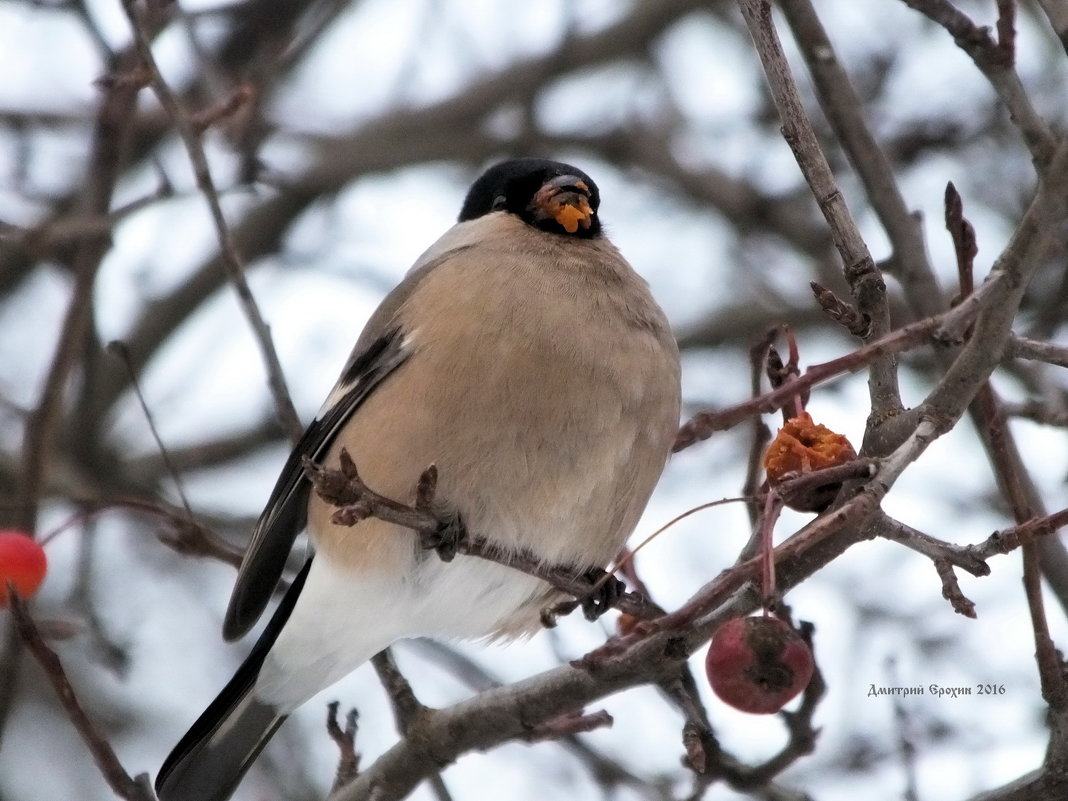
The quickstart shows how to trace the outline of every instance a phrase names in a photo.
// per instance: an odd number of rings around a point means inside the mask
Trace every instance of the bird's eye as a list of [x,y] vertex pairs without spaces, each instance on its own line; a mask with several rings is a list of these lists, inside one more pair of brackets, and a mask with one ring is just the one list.
[[503,195],[498,195],[494,200],[492,204],[491,211],[497,211],[505,209],[507,204],[507,198]]

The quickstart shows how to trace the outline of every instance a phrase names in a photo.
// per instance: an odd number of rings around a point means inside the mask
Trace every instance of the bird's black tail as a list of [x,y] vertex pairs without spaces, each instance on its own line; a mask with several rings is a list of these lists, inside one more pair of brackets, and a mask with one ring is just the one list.
[[310,558],[294,581],[249,655],[226,686],[181,739],[164,762],[156,778],[155,788],[160,801],[224,801],[229,798],[252,763],[286,717],[274,707],[257,700],[253,694],[253,689],[263,663],[294,606],[311,564]]

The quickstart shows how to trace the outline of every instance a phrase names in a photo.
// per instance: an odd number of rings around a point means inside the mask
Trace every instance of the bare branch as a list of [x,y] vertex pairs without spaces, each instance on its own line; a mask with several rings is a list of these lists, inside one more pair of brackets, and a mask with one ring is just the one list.
[[[783,127],[782,131],[829,226],[832,238],[844,264],[844,274],[857,301],[859,311],[869,317],[873,323],[869,337],[880,338],[891,330],[884,282],[852,216],[819,144],[802,104],[775,29],[768,0],[739,0],[739,5],[762,62]],[[871,362],[869,377],[869,388],[874,414],[879,416],[895,414],[902,409],[894,360],[883,355]]]
[[[861,181],[868,199],[887,233],[893,247],[893,254],[885,269],[898,278],[912,306],[922,318],[943,311],[942,293],[928,259],[921,222],[906,205],[889,159],[872,134],[849,76],[839,62],[831,41],[821,23],[810,0],[781,0],[780,5],[812,77],[821,106],[836,137]],[[871,336],[882,336],[887,332],[885,327],[871,331]]]
[[1019,358],[1044,362],[1061,367],[1068,367],[1068,347],[1055,345],[1051,343],[1039,341],[1016,335],[1012,335],[1008,340],[1005,353],[1006,358]]
[[979,26],[947,0],[904,0],[905,4],[920,12],[949,32],[958,46],[967,53],[992,86],[1019,129],[1026,144],[1043,174],[1053,157],[1057,143],[1047,124],[1036,111],[1014,68],[1012,57],[1013,25],[1008,10],[1012,8],[1012,3],[999,3],[998,29],[1000,41],[996,41],[991,37],[989,28]]
[[67,715],[88,749],[101,773],[116,794],[127,801],[156,801],[147,774],[141,774],[135,778],[131,777],[122,766],[110,745],[89,717],[79,701],[58,657],[43,640],[27,610],[24,602],[10,585],[7,589],[12,614],[22,641],[38,663],[53,687]]
[[942,582],[942,594],[951,604],[955,612],[967,617],[976,618],[975,604],[962,593],[952,566],[948,560],[937,558],[934,561],[934,566]]
[[[179,100],[163,78],[152,54],[150,41],[138,16],[134,0],[123,0],[123,7],[133,33],[137,51],[143,65],[149,72],[151,85],[157,97],[178,130],[185,146],[199,187],[209,206],[229,278],[236,291],[242,309],[253,332],[268,374],[268,382],[280,421],[292,442],[298,441],[304,429],[294,408],[268,327],[259,310],[246,279],[234,237],[225,218],[207,159],[200,141],[199,135],[204,126],[200,125],[183,110]],[[213,118],[222,112],[212,111]]]
[[[306,459],[304,470],[321,498],[339,507],[331,518],[337,525],[352,526],[372,516],[410,529],[419,535],[425,547],[437,550],[446,562],[458,554],[474,556],[496,562],[542,579],[558,589],[580,600],[589,618],[591,613],[585,602],[593,599],[597,614],[612,606],[642,619],[654,617],[658,611],[635,593],[615,593],[613,580],[605,581],[604,570],[577,572],[573,567],[547,564],[531,554],[501,547],[486,538],[468,535],[457,520],[440,518],[433,510],[432,487],[437,470],[431,465],[419,480],[417,496],[422,500],[415,506],[409,506],[378,494],[364,483],[347,451],[343,448],[340,455],[340,469],[324,468]],[[608,598],[607,606],[595,601],[604,594]]]
[[884,356],[907,350],[929,341],[939,344],[958,341],[979,310],[981,304],[987,303],[986,296],[993,292],[994,282],[987,282],[955,308],[936,317],[924,319],[899,329],[845,356],[809,367],[792,382],[751,400],[718,411],[700,412],[680,428],[673,450],[679,451],[707,438],[717,431],[727,430],[753,414],[774,412],[793,397],[837,376],[856,371]]

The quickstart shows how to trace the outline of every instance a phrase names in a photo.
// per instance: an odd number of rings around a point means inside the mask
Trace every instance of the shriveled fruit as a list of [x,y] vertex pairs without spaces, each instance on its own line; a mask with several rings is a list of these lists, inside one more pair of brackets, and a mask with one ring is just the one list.
[[716,630],[706,656],[706,671],[712,689],[722,701],[742,711],[758,714],[770,714],[778,711],[807,686],[813,674],[814,664],[810,648],[794,630],[782,620],[768,616],[756,616],[728,620]]
[[[784,477],[797,473],[803,473],[844,464],[856,458],[855,450],[847,438],[821,424],[816,424],[807,412],[802,412],[785,423],[765,453],[764,466],[770,483],[775,487]],[[800,511],[823,511],[834,499],[841,488],[840,482],[832,482],[827,484],[808,488],[805,492],[782,498],[788,507]]]

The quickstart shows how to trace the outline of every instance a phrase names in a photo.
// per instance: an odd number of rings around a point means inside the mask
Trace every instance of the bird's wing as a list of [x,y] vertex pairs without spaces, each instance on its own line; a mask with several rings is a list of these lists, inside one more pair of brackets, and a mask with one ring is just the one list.
[[369,319],[352,352],[346,366],[318,416],[309,426],[289,456],[254,530],[239,571],[224,620],[223,633],[227,640],[236,639],[248,631],[264,611],[277,584],[294,542],[306,523],[310,485],[303,471],[304,457],[317,461],[323,457],[341,430],[366,399],[410,354],[406,332],[396,322],[397,311],[427,275],[441,265],[471,249],[473,245],[464,238],[464,225],[456,225],[423,254],[399,285],[389,293]]
[[304,457],[317,461],[323,457],[340,430],[365,400],[408,356],[400,329],[395,327],[379,335],[364,347],[355,351],[322,412],[308,427],[289,456],[255,528],[238,573],[224,621],[223,634],[227,640],[235,639],[248,631],[264,611],[277,584],[296,537],[305,526],[310,485],[303,471]]
[[171,751],[157,774],[155,787],[159,801],[208,801],[228,798],[252,763],[286,715],[271,705],[255,698],[253,690],[263,663],[294,607],[311,567],[310,559],[296,576],[260,637],[232,678]]

